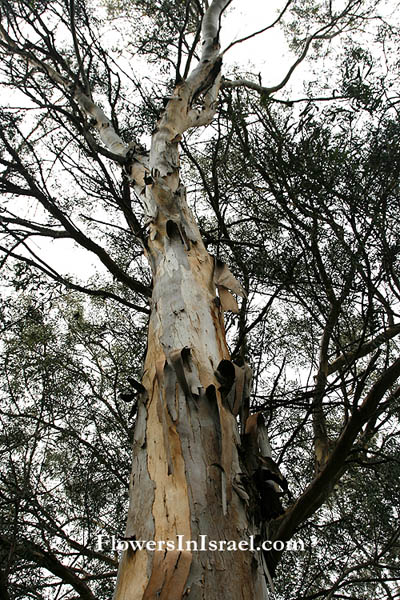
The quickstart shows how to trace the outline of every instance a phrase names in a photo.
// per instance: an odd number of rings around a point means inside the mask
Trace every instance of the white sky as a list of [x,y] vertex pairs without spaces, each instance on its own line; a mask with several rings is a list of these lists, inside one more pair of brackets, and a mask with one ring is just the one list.
[[[261,71],[263,84],[268,85],[278,83],[286,72],[292,61],[293,57],[289,51],[282,29],[278,25],[272,29],[240,44],[235,45],[224,57],[224,62],[236,63],[242,66],[256,66],[256,72]],[[231,9],[223,21],[221,31],[221,45],[222,49],[226,48],[232,41],[240,39],[273,23],[285,3],[281,0],[272,2],[265,0],[235,0],[231,5]]]

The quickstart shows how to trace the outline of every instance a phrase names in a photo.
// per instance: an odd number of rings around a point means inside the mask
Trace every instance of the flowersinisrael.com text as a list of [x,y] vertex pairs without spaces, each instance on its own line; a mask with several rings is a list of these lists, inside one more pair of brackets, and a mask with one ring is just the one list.
[[273,550],[280,551],[284,550],[289,551],[305,551],[304,543],[300,540],[292,540],[285,542],[278,540],[273,541],[268,540],[255,542],[255,537],[251,535],[248,540],[217,540],[209,539],[207,535],[200,535],[198,540],[185,540],[183,535],[177,535],[175,540],[137,540],[133,537],[129,539],[118,539],[114,534],[110,537],[104,534],[97,534],[97,551],[109,550],[116,551],[122,551],[130,548],[135,552],[139,550],[145,550],[153,552],[158,551],[188,551],[192,552],[205,551],[258,551],[262,550],[267,551]]

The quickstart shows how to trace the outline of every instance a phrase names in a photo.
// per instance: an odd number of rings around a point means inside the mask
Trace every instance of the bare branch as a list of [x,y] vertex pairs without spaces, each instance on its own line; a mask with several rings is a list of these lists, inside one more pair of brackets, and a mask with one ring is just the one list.
[[70,236],[84,248],[97,255],[100,260],[113,275],[130,289],[148,297],[151,297],[151,290],[146,286],[127,275],[102,247],[88,237],[77,227],[71,221],[54,202],[43,193],[36,184],[34,178],[20,162],[17,152],[12,148],[4,134],[0,130],[0,135],[8,151],[15,161],[18,170],[27,182],[29,189],[19,192],[19,188],[7,190],[13,193],[24,193],[37,199],[47,211],[61,223]]
[[142,193],[144,188],[144,177],[148,171],[146,156],[142,153],[137,154],[136,148],[137,144],[133,143],[132,148],[126,144],[116,132],[110,120],[106,116],[104,112],[85,92],[82,86],[64,77],[55,69],[24,48],[20,48],[16,42],[10,37],[4,27],[0,25],[0,44],[9,52],[18,55],[29,64],[47,74],[50,79],[61,88],[76,101],[83,114],[90,119],[91,124],[95,127],[99,134],[101,140],[111,154],[107,154],[108,158],[113,158],[113,155],[125,157],[130,150],[129,159],[130,168],[126,169],[127,174],[138,187],[137,193]]
[[130,302],[111,292],[104,290],[96,290],[74,283],[61,275],[48,265],[44,266],[45,264],[43,260],[41,265],[25,256],[17,254],[2,246],[0,246],[1,251],[5,252],[7,258],[9,256],[27,264],[39,270],[58,283],[64,285],[67,289],[71,289],[96,297],[115,300],[121,304],[134,309],[145,314],[150,314],[150,310],[145,307]]
[[299,65],[303,62],[307,55],[313,42],[320,40],[330,40],[338,36],[346,30],[346,23],[341,24],[341,20],[349,16],[349,26],[353,24],[354,15],[350,12],[355,6],[360,5],[358,0],[353,1],[351,0],[343,10],[338,14],[328,23],[320,28],[309,36],[305,42],[303,49],[299,56],[290,67],[286,74],[280,82],[273,86],[267,87],[250,80],[242,78],[234,81],[224,79],[222,83],[222,89],[228,88],[245,87],[256,91],[267,96],[285,87],[288,82]]
[[95,597],[86,583],[75,574],[73,569],[64,565],[57,559],[55,555],[44,550],[38,545],[26,539],[18,543],[14,540],[9,540],[6,536],[0,535],[0,545],[8,551],[12,550],[16,553],[24,558],[28,557],[31,560],[36,564],[48,570],[63,581],[67,582],[78,594],[82,600],[95,600]]
[[24,231],[24,233],[31,233],[31,235],[37,235],[51,237],[55,239],[71,238],[71,235],[67,231],[63,230],[55,230],[50,227],[47,227],[36,224],[21,218],[6,217],[0,215],[0,223],[4,223],[20,225],[29,229],[33,231],[29,232]]
[[379,334],[374,338],[363,344],[355,351],[343,354],[337,358],[331,363],[328,365],[327,372],[328,376],[345,366],[349,367],[358,359],[363,357],[370,353],[386,341],[388,341],[400,333],[400,324],[396,324]]
[[79,67],[79,72],[85,87],[86,96],[91,97],[91,92],[89,82],[85,72],[84,66],[80,52],[75,23],[75,0],[70,0],[70,20],[71,32],[73,39],[74,48]]
[[[325,466],[319,474],[311,483],[292,507],[281,517],[277,521],[277,528],[274,535],[274,539],[285,540],[290,539],[298,525],[315,512],[326,500],[334,486],[346,469],[345,463],[353,444],[363,427],[373,415],[385,394],[400,376],[400,357],[387,369],[372,387],[359,408],[354,411],[338,440]],[[278,563],[280,552],[272,551],[271,556],[272,562]]]

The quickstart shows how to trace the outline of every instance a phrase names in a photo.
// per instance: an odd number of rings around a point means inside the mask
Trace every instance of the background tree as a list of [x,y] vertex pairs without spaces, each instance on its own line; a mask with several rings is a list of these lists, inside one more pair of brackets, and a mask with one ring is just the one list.
[[[6,598],[109,598],[116,577],[116,555],[95,550],[96,532],[121,535],[127,488],[128,453],[135,423],[134,462],[126,536],[144,539],[198,538],[241,540],[254,533],[258,539],[287,540],[296,534],[308,542],[305,554],[224,552],[124,553],[114,597],[265,597],[276,574],[276,598],[396,597],[398,517],[398,362],[396,340],[399,330],[398,120],[396,86],[396,16],[387,19],[379,4],[353,1],[341,6],[286,2],[273,24],[286,26],[296,58],[278,84],[265,86],[261,77],[234,71],[221,79],[220,22],[229,2],[210,2],[132,2],[104,5],[81,2],[2,2],[1,50],[5,87],[14,91],[2,111],[2,267],[5,274],[2,419],[3,426],[1,570],[0,588]],[[71,241],[98,261],[98,273],[85,281],[54,268],[52,247],[72,248]],[[324,61],[329,78],[309,76],[305,97],[293,97],[284,88],[306,57]],[[270,480],[290,489],[282,513]],[[140,75],[142,57],[152,76]],[[267,429],[276,463],[271,463]],[[230,291],[243,297],[239,308]],[[206,136],[197,130],[212,122]],[[250,363],[254,382],[250,398]],[[187,207],[186,194],[196,218]]]

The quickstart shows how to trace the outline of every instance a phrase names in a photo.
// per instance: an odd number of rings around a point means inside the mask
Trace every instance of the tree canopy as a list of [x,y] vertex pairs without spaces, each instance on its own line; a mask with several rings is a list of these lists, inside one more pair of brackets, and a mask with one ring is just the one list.
[[[244,290],[243,299],[220,296],[231,357],[250,364],[254,375],[249,414],[260,414],[266,425],[274,459],[287,480],[291,496],[284,497],[284,513],[271,521],[269,532],[277,540],[302,539],[306,550],[272,555],[276,570],[274,599],[398,598],[399,478],[400,359],[398,353],[400,282],[399,172],[398,7],[378,1],[319,2],[290,0],[276,5],[276,16],[260,25],[259,38],[267,41],[271,29],[283,28],[292,59],[277,81],[265,83],[254,55],[253,66],[228,63],[232,39],[217,60],[223,75],[211,70],[208,81],[190,98],[190,125],[181,137],[181,175],[206,248],[218,260],[225,262]],[[131,449],[136,417],[136,381],[141,380],[153,281],[146,258],[152,213],[142,189],[153,182],[148,166],[150,140],[180,83],[191,78],[201,56],[201,29],[213,3],[205,0],[1,1],[0,41],[2,87],[0,171],[2,241],[1,380],[0,591],[6,600],[59,598],[108,599],[115,587],[118,553],[96,548],[97,534],[122,537],[126,517]],[[220,28],[235,12],[235,2],[225,2]]]

